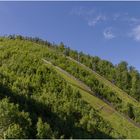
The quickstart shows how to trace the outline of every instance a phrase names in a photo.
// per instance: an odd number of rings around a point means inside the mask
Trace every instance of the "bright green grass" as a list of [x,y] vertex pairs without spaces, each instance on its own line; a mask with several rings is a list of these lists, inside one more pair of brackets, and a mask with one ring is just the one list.
[[[51,64],[52,63],[47,63],[49,67],[49,65],[55,69],[69,84],[75,88],[80,91],[81,94],[83,99],[90,104],[90,105],[98,110],[99,110],[100,115],[106,120],[110,122],[112,126],[116,131],[125,136],[128,138],[140,138],[140,128],[136,127],[133,123],[130,122],[120,114],[107,104],[100,99],[92,95],[91,96],[91,92],[86,85],[78,80],[77,80],[72,76],[58,67]],[[118,137],[117,135],[116,137]]]

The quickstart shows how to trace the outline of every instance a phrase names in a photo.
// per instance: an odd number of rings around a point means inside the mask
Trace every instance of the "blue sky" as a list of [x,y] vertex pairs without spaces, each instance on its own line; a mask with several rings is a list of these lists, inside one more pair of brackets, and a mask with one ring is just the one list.
[[65,44],[73,49],[101,57],[103,59],[109,60],[115,64],[121,62],[119,61],[124,60],[135,67],[140,71],[140,2],[0,2],[0,35],[11,34],[19,34],[27,36],[37,36],[51,42],[60,43],[61,41]]

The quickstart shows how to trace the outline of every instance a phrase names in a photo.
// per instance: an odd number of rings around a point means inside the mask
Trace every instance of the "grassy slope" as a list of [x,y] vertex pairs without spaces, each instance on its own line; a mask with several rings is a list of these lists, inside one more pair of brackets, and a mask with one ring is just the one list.
[[[58,69],[56,69],[59,74],[61,74],[69,83],[80,91],[83,97],[83,99],[87,101],[92,106],[99,109],[100,108],[102,108],[102,110],[100,110],[101,116],[108,120],[112,125],[116,131],[121,133],[129,138],[140,138],[140,130],[139,128],[135,126],[127,120],[121,116],[108,105],[106,104],[101,100],[95,97],[90,94],[89,95],[90,91],[87,90],[86,85],[85,87],[78,81],[75,79],[67,75],[65,74],[67,73],[63,73]],[[28,41],[18,41],[15,43],[14,41],[8,40],[3,41],[5,42],[0,42],[0,51],[6,51],[5,48],[7,49],[10,47],[12,47],[11,50],[16,49],[18,44],[20,51],[24,51],[24,48],[21,48],[23,47],[19,45],[22,44],[24,42],[27,46],[27,48],[29,44],[30,45],[34,46],[34,49],[36,49],[36,55],[40,56],[38,57],[44,56],[38,51],[41,50],[44,52],[47,51],[52,51],[53,53],[52,49],[50,49],[41,45],[35,44],[37,43],[32,43]],[[31,48],[28,50],[32,52],[32,48]],[[132,100],[129,98],[128,96],[129,100]],[[82,88],[84,87],[84,89]]]
[[[78,80],[77,80],[72,76],[58,67],[51,64],[52,63],[46,63],[49,65],[53,66],[58,73],[71,85],[75,88],[79,90],[84,100],[90,104],[92,106],[97,109],[99,109],[100,115],[105,119],[110,122],[115,130],[121,134],[126,136],[128,138],[140,138],[140,128],[137,127],[130,122],[125,118],[122,116],[107,104],[100,99],[92,95],[91,96],[91,92],[87,87],[87,86],[82,83]],[[46,60],[45,62],[47,62]]]
[[[65,58],[81,66],[86,70],[92,74],[102,83],[113,90],[113,92],[114,90],[116,95],[117,93],[117,95],[121,100],[122,98],[122,100],[125,104],[130,103],[135,107],[138,108],[140,108],[140,104],[137,100],[130,96],[125,92],[113,84],[105,78],[89,68],[83,64],[82,64],[70,57],[67,57]],[[56,53],[59,55],[62,55],[60,56],[65,57],[62,53],[58,52],[57,53],[55,49],[49,49],[49,51]]]
[[107,86],[116,92],[117,95],[124,101],[131,103],[136,106],[139,106],[140,108],[140,104],[137,100],[130,96],[125,92],[116,86],[106,79],[94,71],[89,68],[83,64],[82,64],[75,60],[69,57],[67,57],[67,58],[76,63],[84,68],[88,71],[92,73],[97,79],[105,85]]

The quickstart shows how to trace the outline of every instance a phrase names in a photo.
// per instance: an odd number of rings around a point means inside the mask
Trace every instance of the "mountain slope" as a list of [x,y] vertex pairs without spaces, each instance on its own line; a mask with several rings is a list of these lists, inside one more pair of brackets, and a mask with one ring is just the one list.
[[[114,129],[118,132],[126,137],[129,137],[134,138],[139,137],[140,127],[138,125],[131,121],[127,118],[121,114],[119,113],[110,106],[100,99],[96,97],[89,87],[88,87],[83,83],[71,75],[60,68],[56,66],[55,66],[51,63],[43,59],[43,60],[47,65],[48,66],[53,66],[56,71],[61,75],[62,75],[63,78],[70,83],[70,85],[75,87],[75,88],[79,90],[84,100],[90,104],[90,105],[98,110],[99,110],[100,115],[105,119],[111,123],[113,128]],[[118,136],[117,136],[115,137],[120,137]]]
[[[123,113],[128,116],[132,119],[137,122],[139,122],[139,111],[140,103],[133,98],[128,95],[120,89],[108,81],[91,70],[88,69],[82,66],[78,63],[70,60],[67,57],[60,55],[62,59],[58,59],[58,53],[57,56],[51,57],[45,56],[46,58],[54,64],[59,66],[60,67],[73,75],[77,78],[84,82],[95,92],[97,96],[103,99],[105,99],[113,105],[119,112]],[[131,112],[130,114],[128,113]],[[132,111],[133,109],[133,113]]]
[[[105,84],[104,81],[100,80],[90,71],[83,67],[79,64],[69,59],[62,54],[56,51],[55,46],[48,43],[44,44],[39,44],[29,38],[13,37],[7,38],[3,36],[0,40],[0,105],[9,104],[6,106],[18,106],[15,113],[12,109],[8,108],[6,112],[11,112],[14,116],[17,112],[21,113],[26,121],[24,121],[31,125],[24,124],[20,117],[18,122],[14,122],[9,116],[9,114],[4,114],[5,118],[9,117],[11,120],[9,124],[7,124],[5,119],[2,123],[0,120],[0,138],[7,138],[113,138],[140,138],[139,132],[140,130],[131,120],[127,119],[128,116],[136,122],[139,122],[138,110],[134,110],[134,107],[139,107],[139,102],[134,102],[134,100],[128,96],[122,95],[123,92],[118,93],[116,89],[114,90],[112,85],[108,83]],[[48,66],[41,60],[44,59],[57,66]],[[106,99],[109,104],[104,103]],[[4,112],[3,107],[0,112]],[[130,102],[130,106],[126,105]],[[125,116],[123,118],[122,112]],[[135,119],[134,117],[130,115],[135,115]],[[93,92],[95,96],[92,95]],[[126,101],[121,99],[126,99]]]
[[[82,100],[80,93],[76,90],[68,85],[66,81],[59,76],[53,69],[47,67],[42,61],[42,56],[44,52],[49,52],[48,49],[41,46],[32,42],[17,39],[13,40],[5,38],[0,42],[0,46],[4,46],[0,50],[0,100],[0,106],[1,104],[0,113],[1,111],[0,117],[6,118],[2,121],[0,119],[0,137],[3,138],[111,138],[115,136],[116,132],[112,128],[111,124],[110,124],[101,117],[96,109],[90,106],[86,102]],[[18,113],[21,117],[18,118],[19,121],[12,121]],[[19,111],[22,115],[15,110],[10,108],[16,108],[17,105]],[[6,113],[4,107],[6,103],[8,107]],[[6,122],[10,119],[9,123]]]
[[119,88],[109,81],[94,71],[89,68],[83,64],[75,60],[70,57],[67,57],[67,58],[80,65],[86,69],[87,70],[93,73],[97,79],[104,83],[106,85],[113,89],[115,92],[116,90],[118,94],[119,92],[119,96],[122,96],[122,99],[127,99],[126,96],[135,102],[132,103],[137,102],[135,103],[139,102],[134,98],[130,96],[125,92]]

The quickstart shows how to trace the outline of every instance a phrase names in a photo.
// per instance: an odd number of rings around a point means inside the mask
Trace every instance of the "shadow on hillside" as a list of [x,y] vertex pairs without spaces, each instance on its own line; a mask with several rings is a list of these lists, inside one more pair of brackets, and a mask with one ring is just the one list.
[[41,116],[42,120],[47,121],[50,125],[53,131],[58,132],[59,132],[58,137],[57,135],[58,139],[61,135],[64,135],[64,138],[111,138],[110,136],[105,134],[98,130],[95,131],[94,134],[92,134],[81,128],[77,127],[74,124],[76,116],[74,119],[73,115],[67,115],[65,120],[62,118],[61,118],[55,113],[51,111],[51,107],[45,105],[29,97],[28,98],[22,95],[12,92],[12,90],[6,86],[0,84],[0,99],[2,99],[6,97],[8,97],[10,101],[16,104],[19,104],[19,108],[21,111],[23,110],[30,113],[30,117],[32,120],[33,127],[32,125],[31,139],[32,138],[37,138],[35,137],[36,133],[36,124],[39,116],[40,118]]

